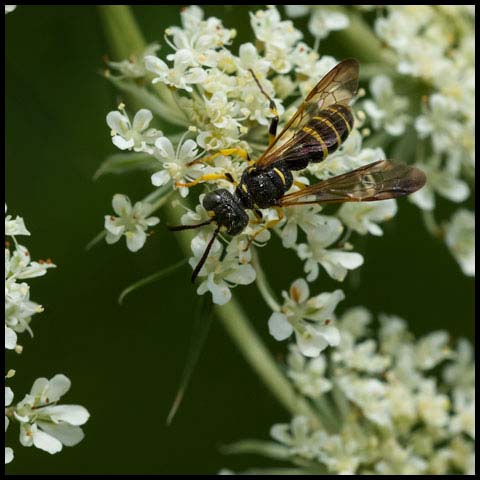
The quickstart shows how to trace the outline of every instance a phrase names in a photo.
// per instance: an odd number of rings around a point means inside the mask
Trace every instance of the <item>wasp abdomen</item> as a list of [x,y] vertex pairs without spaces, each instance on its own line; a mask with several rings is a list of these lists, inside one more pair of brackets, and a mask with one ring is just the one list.
[[307,122],[296,134],[298,141],[294,142],[291,147],[282,153],[282,158],[284,162],[290,170],[302,170],[306,168],[309,163],[318,163],[324,160],[328,155],[336,150],[347,138],[353,126],[353,116],[349,107],[339,104],[335,104],[325,109],[320,111]]
[[235,192],[240,201],[245,208],[250,209],[267,208],[276,205],[278,199],[280,198],[289,190],[293,183],[293,176],[289,169],[283,163],[278,163],[268,169],[258,170],[254,168],[247,169],[243,174],[240,183]]
[[312,117],[308,123],[302,130],[318,143],[322,149],[323,159],[313,158],[310,161],[314,163],[325,159],[328,154],[333,152],[345,141],[352,129],[354,121],[352,112],[349,108],[341,104],[335,104],[323,110],[320,110],[316,116]]

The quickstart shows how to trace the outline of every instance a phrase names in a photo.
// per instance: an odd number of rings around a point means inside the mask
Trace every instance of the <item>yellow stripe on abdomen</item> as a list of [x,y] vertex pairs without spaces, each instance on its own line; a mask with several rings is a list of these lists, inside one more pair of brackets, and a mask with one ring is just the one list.
[[349,135],[350,133],[352,128],[350,122],[348,122],[346,118],[342,112],[338,108],[334,107],[329,107],[325,110],[331,111],[330,112],[338,114],[345,124],[345,125],[347,129]]
[[312,118],[321,122],[328,126],[334,133],[336,137],[338,145],[340,146],[342,140],[340,135],[338,131],[330,120],[321,116],[316,116]]
[[318,132],[311,128],[307,126],[306,126],[302,128],[302,130],[313,137],[321,146],[323,154],[323,157],[326,158],[328,154],[328,149],[326,144]]

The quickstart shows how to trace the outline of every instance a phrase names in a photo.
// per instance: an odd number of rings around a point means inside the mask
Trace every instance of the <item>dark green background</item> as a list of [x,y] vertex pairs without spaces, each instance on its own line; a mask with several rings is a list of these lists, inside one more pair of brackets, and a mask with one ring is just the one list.
[[[111,196],[119,191],[137,200],[150,191],[148,175],[108,176],[94,183],[91,177],[105,156],[115,151],[105,121],[106,114],[116,106],[120,97],[99,74],[103,56],[108,50],[96,9],[91,6],[21,6],[6,18],[6,198],[10,214],[23,216],[32,236],[24,241],[36,259],[51,257],[59,267],[43,278],[30,281],[32,297],[47,309],[33,320],[34,340],[22,335],[23,355],[8,354],[8,367],[18,371],[10,383],[19,401],[37,377],[64,373],[70,377],[73,385],[64,402],[85,405],[91,413],[83,443],[53,456],[33,448],[18,447],[18,425],[11,424],[6,441],[15,449],[15,461],[6,469],[11,473],[215,473],[224,466],[235,470],[272,463],[255,457],[225,457],[219,453],[218,446],[245,437],[267,438],[270,425],[290,418],[247,365],[220,325],[214,324],[185,399],[171,428],[165,427],[165,419],[175,393],[188,348],[196,297],[186,267],[165,281],[133,294],[121,308],[116,301],[120,291],[128,284],[182,258],[173,235],[161,224],[140,253],[130,254],[123,241],[111,247],[103,243],[87,253],[84,247],[102,227],[104,214],[111,212]],[[361,303],[373,311],[393,313],[407,318],[414,333],[421,334],[434,329],[447,329],[454,338],[473,335],[473,280],[465,278],[444,245],[427,235],[418,210],[404,199],[399,201],[400,211],[394,222],[386,225],[384,238],[357,239],[356,246],[366,257],[366,264],[339,286],[322,274],[312,287],[312,294],[342,287],[348,295],[338,311]],[[303,273],[301,263],[276,240],[260,252],[263,263],[278,293]],[[148,41],[162,41],[165,27],[179,24],[179,7],[140,6],[132,8]],[[235,292],[259,332],[276,356],[281,356],[286,346],[269,338],[266,322],[270,313],[254,287],[239,287]],[[207,12],[225,18],[225,25],[239,27],[239,41],[248,41],[250,30],[246,8],[210,7]],[[333,33],[320,52],[342,58],[349,46],[339,47],[341,38]],[[439,214],[449,216],[451,209],[447,205]]]

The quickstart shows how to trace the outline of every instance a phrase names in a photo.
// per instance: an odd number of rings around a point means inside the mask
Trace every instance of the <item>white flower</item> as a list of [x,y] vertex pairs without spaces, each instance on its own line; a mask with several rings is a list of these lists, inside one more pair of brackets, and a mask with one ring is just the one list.
[[8,248],[5,249],[5,348],[12,349],[16,348],[17,337],[16,333],[20,333],[26,330],[33,335],[29,325],[32,316],[43,311],[42,306],[30,300],[30,291],[28,283],[18,281],[43,276],[49,268],[53,268],[56,266],[49,260],[36,262],[32,262],[28,250],[24,247],[17,244],[16,249],[12,251]]
[[368,328],[367,327],[370,323],[372,319],[372,314],[365,308],[360,306],[351,308],[344,312],[341,318],[340,322],[342,330],[346,332],[351,336],[355,338],[358,338],[366,336],[368,332]]
[[452,418],[449,426],[452,433],[458,433],[463,432],[469,435],[474,441],[475,437],[475,393],[473,388],[468,394],[463,391],[454,391],[454,410],[455,412]]
[[324,227],[325,221],[323,216],[317,213],[322,210],[320,206],[315,205],[313,206],[293,206],[286,209],[284,213],[286,220],[279,229],[281,232],[281,236],[284,247],[289,248],[294,247],[297,242],[299,228],[307,234],[313,234],[316,230]]
[[434,151],[438,153],[443,152],[453,147],[459,137],[461,130],[461,125],[455,120],[456,116],[456,106],[450,99],[440,94],[432,94],[429,99],[429,109],[426,109],[423,114],[418,117],[415,122],[415,127],[421,139],[430,136],[431,136]]
[[321,39],[327,37],[331,31],[346,29],[350,23],[348,17],[336,9],[329,6],[299,5],[285,5],[287,15],[291,17],[298,17],[303,16],[311,12],[311,15],[309,21],[309,30],[312,35]]
[[383,232],[376,222],[386,221],[392,218],[397,213],[397,205],[395,199],[390,199],[385,201],[358,203],[347,203],[343,204],[338,213],[339,217],[343,223],[353,230],[363,235],[369,233],[376,236],[382,236]]
[[17,5],[5,5],[5,14],[11,13],[12,12],[16,9]]
[[332,382],[326,376],[326,372],[327,364],[325,358],[321,355],[308,361],[294,344],[289,346],[290,351],[288,357],[288,369],[287,373],[301,393],[306,396],[312,398],[319,398],[325,393],[332,389]]
[[277,340],[281,341],[289,337],[295,332],[296,343],[303,355],[310,357],[316,357],[328,346],[337,346],[341,339],[337,328],[333,324],[333,313],[338,303],[345,297],[341,290],[337,290],[331,293],[323,293],[309,299],[309,288],[307,282],[302,279],[297,279],[290,287],[289,294],[283,291],[284,303],[280,312],[273,312],[268,322],[269,330],[272,336]]
[[143,58],[148,55],[154,55],[160,48],[160,44],[154,43],[147,46],[141,54],[137,56],[132,56],[129,58],[119,62],[108,61],[108,66],[118,71],[122,77],[135,78],[139,78],[144,77],[148,73],[145,67],[144,63]]
[[376,379],[370,378],[366,379],[352,375],[346,375],[341,377],[337,380],[340,387],[347,398],[361,409],[366,418],[383,427],[391,428],[391,422],[386,395],[387,389],[384,383]]
[[84,407],[77,405],[55,405],[70,388],[71,382],[66,376],[59,374],[49,380],[45,378],[40,378],[35,381],[29,394],[15,407],[14,416],[21,423],[20,441],[23,446],[34,446],[52,454],[61,451],[63,446],[72,446],[78,444],[84,437],[84,433],[79,426],[85,424],[89,417],[89,413]]
[[[141,109],[136,113],[132,125],[127,114],[119,111],[113,111],[108,113],[106,119],[107,124],[111,128],[112,142],[115,146],[121,150],[130,150],[132,149],[136,152],[140,152],[153,153],[153,149],[152,145],[155,141],[163,133],[153,128],[148,128],[153,116],[150,110],[146,109]],[[125,109],[121,104],[119,108],[121,110]]]
[[419,417],[428,425],[432,427],[444,427],[449,420],[449,412],[451,403],[447,395],[437,393],[437,389],[434,380],[430,380],[420,384],[420,390],[417,396],[417,406]]
[[373,78],[370,82],[370,89],[373,99],[366,100],[363,105],[372,122],[375,129],[378,129],[383,126],[390,135],[399,136],[403,134],[409,118],[405,112],[408,107],[408,98],[395,94],[390,78],[381,75]]
[[[14,395],[13,392],[10,387],[5,387],[5,407],[9,406],[13,400]],[[9,463],[13,460],[14,456],[12,448],[8,447],[5,447],[5,464]],[[7,431],[9,424],[9,419],[5,414],[5,432]]]
[[[5,236],[26,235],[30,235],[30,232],[26,229],[23,218],[18,216],[14,219],[9,215],[5,217]],[[7,211],[7,206],[5,203],[5,214]]]
[[409,200],[416,204],[420,208],[424,210],[433,210],[435,206],[435,198],[434,194],[437,193],[443,197],[453,202],[458,203],[462,202],[468,198],[470,192],[467,183],[459,179],[447,166],[441,170],[432,160],[431,164],[422,163],[417,165],[426,175],[427,181],[425,186],[410,196]]
[[333,217],[322,216],[324,223],[323,227],[315,232],[308,236],[308,244],[299,244],[297,252],[299,257],[305,261],[304,269],[307,274],[307,280],[312,281],[319,277],[319,264],[323,266],[329,275],[336,280],[343,281],[346,275],[348,270],[357,268],[363,264],[363,258],[360,254],[353,252],[348,252],[337,249],[326,249],[338,239],[342,232],[343,228],[339,220]]
[[193,90],[190,84],[196,84],[205,81],[207,77],[207,73],[201,67],[190,67],[192,59],[190,52],[184,49],[177,51],[174,56],[174,66],[170,69],[164,61],[153,55],[148,55],[144,58],[146,69],[155,75],[151,83],[161,82],[179,89],[183,89],[191,93]]
[[[236,34],[235,29],[225,29],[219,19],[214,17],[210,17],[204,21],[203,11],[197,6],[190,6],[181,11],[182,27],[169,27],[166,31],[166,41],[176,52],[182,50],[188,54],[190,61],[189,65],[193,66],[200,65],[215,67],[219,57],[217,49],[229,44]],[[170,60],[175,57],[175,54],[166,56]]]
[[343,30],[348,27],[350,23],[348,17],[344,14],[332,8],[321,6],[314,9],[309,21],[309,30],[312,35],[321,39],[327,37],[331,31]]
[[449,336],[446,331],[435,331],[421,338],[416,344],[414,354],[414,360],[417,368],[421,370],[429,370],[433,368],[441,362],[448,358],[453,358],[453,353],[448,346]]
[[[223,249],[221,243],[217,240],[214,242],[209,255],[198,275],[200,278],[204,277],[197,290],[198,295],[202,295],[209,291],[212,293],[212,299],[215,304],[222,305],[227,303],[231,298],[231,294],[230,289],[239,284],[244,285],[252,283],[255,279],[256,273],[252,266],[248,263],[250,259],[250,251],[244,252],[245,243],[235,237],[230,243],[227,248],[225,257],[221,259]],[[192,239],[191,246],[193,257],[190,258],[189,262],[193,269],[197,266],[205,250],[211,235],[203,232]]]
[[305,458],[311,459],[315,457],[315,445],[311,438],[312,432],[310,427],[308,418],[303,416],[294,417],[290,425],[286,424],[279,424],[273,425],[270,432],[271,437],[278,442],[288,447],[289,454],[293,456],[298,455]]
[[448,363],[443,370],[443,378],[446,383],[454,387],[458,391],[466,389],[468,390],[474,383],[475,379],[475,365],[473,357],[473,350],[471,344],[465,338],[461,338],[458,342],[457,349],[453,358],[453,361]]
[[[180,141],[175,151],[170,139],[163,137],[159,137],[155,143],[155,156],[162,164],[163,169],[153,174],[151,177],[152,184],[156,186],[162,186],[168,183],[172,179],[176,182],[187,182],[197,176],[201,175],[204,168],[202,164],[188,165],[198,159],[198,148],[196,142],[188,138],[185,142]],[[186,197],[190,190],[186,187],[179,187],[179,192],[182,197]]]
[[138,202],[132,207],[130,200],[126,195],[118,194],[113,196],[112,205],[113,209],[118,216],[105,215],[106,242],[112,244],[118,241],[124,234],[126,238],[127,248],[134,253],[142,248],[146,240],[147,234],[145,233],[149,226],[157,225],[160,221],[158,217],[147,217],[151,210],[151,205],[143,202]]
[[258,78],[266,77],[270,66],[270,62],[264,58],[260,56],[255,46],[251,43],[245,43],[240,46],[239,51],[239,56],[237,61],[237,65],[239,69],[247,70],[251,69],[255,74]]
[[475,214],[465,209],[459,209],[452,217],[450,221],[445,227],[446,234],[445,241],[461,268],[464,274],[468,276],[475,276]]
[[17,335],[14,330],[6,325],[5,326],[5,349],[14,350],[17,344]]

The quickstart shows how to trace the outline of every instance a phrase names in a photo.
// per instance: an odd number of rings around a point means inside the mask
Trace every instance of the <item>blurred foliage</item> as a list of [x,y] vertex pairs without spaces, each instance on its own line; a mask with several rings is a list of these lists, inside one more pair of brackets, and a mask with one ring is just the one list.
[[[34,258],[52,257],[59,268],[40,281],[31,281],[32,298],[45,306],[45,312],[33,321],[34,339],[23,336],[24,354],[8,360],[18,373],[10,383],[19,401],[37,377],[65,373],[74,383],[64,402],[85,405],[91,413],[84,442],[53,457],[39,450],[17,447],[18,425],[10,425],[7,439],[16,452],[8,473],[145,474],[212,474],[227,466],[236,470],[273,463],[253,456],[226,457],[219,454],[219,446],[244,437],[267,438],[270,425],[289,418],[250,369],[219,325],[214,323],[181,408],[170,428],[166,426],[166,417],[174,397],[187,352],[196,300],[187,265],[171,277],[132,294],[121,308],[117,302],[118,295],[128,284],[182,259],[174,237],[161,223],[140,253],[130,254],[122,241],[112,247],[102,243],[89,252],[84,247],[103,226],[103,215],[110,212],[113,193],[124,193],[137,200],[150,192],[148,173],[101,177],[96,183],[91,178],[103,159],[114,152],[104,117],[122,99],[100,75],[107,47],[94,6],[22,6],[6,18],[6,198],[10,214],[23,216],[32,236],[25,241]],[[394,222],[386,225],[384,238],[355,239],[357,250],[366,256],[366,264],[348,276],[343,288],[348,296],[339,309],[361,304],[376,312],[394,313],[407,319],[412,330],[420,335],[434,329],[447,329],[452,335],[473,338],[473,279],[465,278],[444,244],[431,238],[423,226],[420,212],[406,200],[399,200],[400,211]],[[261,261],[278,292],[302,274],[301,263],[276,240],[261,252]],[[136,6],[133,10],[148,42],[162,40],[165,27],[179,23],[179,6]],[[254,286],[236,289],[236,294],[264,340],[280,360],[286,347],[270,338],[266,324],[269,312]],[[207,14],[218,16],[238,30],[238,42],[248,41],[250,31],[247,7],[206,7]],[[342,43],[340,34],[332,34],[321,46],[321,53],[341,57],[352,54],[350,46]],[[331,291],[339,285],[321,275],[310,291]],[[162,47],[161,55],[167,55],[169,47]],[[306,26],[305,18],[295,24]]]

